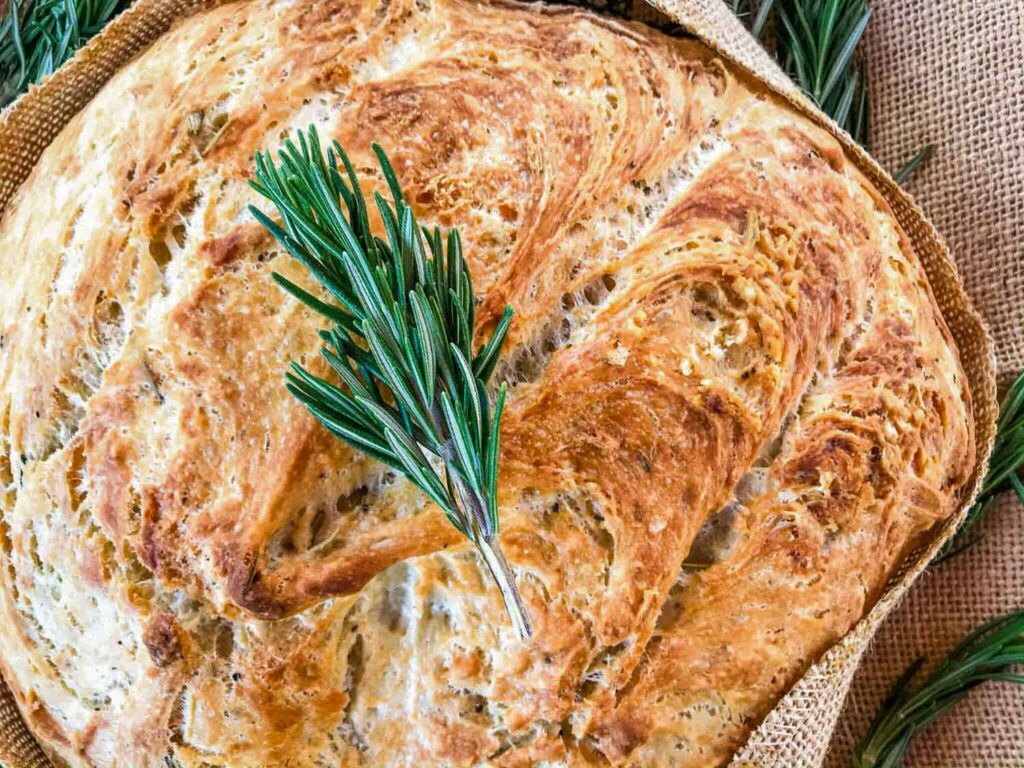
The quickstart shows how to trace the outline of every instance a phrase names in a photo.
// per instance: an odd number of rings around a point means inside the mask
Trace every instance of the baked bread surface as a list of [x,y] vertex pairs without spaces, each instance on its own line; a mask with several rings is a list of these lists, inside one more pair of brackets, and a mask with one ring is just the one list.
[[[256,0],[229,4],[187,19],[116,76],[47,150],[0,224],[0,664],[32,730],[59,764],[74,766],[700,766],[722,764],[799,675],[866,612],[908,550],[957,508],[974,452],[970,404],[957,354],[912,249],[886,205],[829,136],[697,43],[574,10],[441,0]],[[488,326],[509,302],[517,312],[498,377],[513,384],[501,438],[501,540],[533,618],[535,637],[519,643],[474,552],[407,481],[328,435],[283,389],[282,374],[293,355],[314,367],[321,321],[274,287],[271,270],[313,287],[247,212],[252,154],[311,124],[343,143],[371,187],[379,182],[368,143],[384,145],[423,224],[460,227]]]

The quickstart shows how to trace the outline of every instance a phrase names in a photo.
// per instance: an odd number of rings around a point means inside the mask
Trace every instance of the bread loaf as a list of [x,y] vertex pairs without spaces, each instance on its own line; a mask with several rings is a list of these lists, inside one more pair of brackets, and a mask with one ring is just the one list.
[[[723,764],[790,685],[869,608],[907,552],[957,508],[974,458],[971,404],[958,358],[915,254],[885,203],[832,139],[699,43],[568,8],[448,0],[245,0],[188,18],[115,76],[48,149],[0,222],[0,666],[32,730],[59,765],[136,767],[417,766],[702,766]],[[508,302],[517,312],[497,378],[512,385],[501,437],[501,540],[533,619],[535,637],[519,642],[474,551],[409,482],[331,437],[284,391],[281,374],[292,357],[315,367],[321,321],[273,285],[271,270],[314,288],[248,212],[253,153],[310,124],[343,143],[368,181],[376,178],[369,142],[384,146],[422,223],[459,227],[479,294],[484,331]]]

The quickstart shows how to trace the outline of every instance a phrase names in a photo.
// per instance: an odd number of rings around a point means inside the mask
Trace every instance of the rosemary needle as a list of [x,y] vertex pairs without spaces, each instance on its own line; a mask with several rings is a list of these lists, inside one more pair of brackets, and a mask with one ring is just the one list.
[[278,273],[273,276],[285,290],[328,320],[332,327],[321,332],[323,357],[340,381],[337,385],[295,364],[285,378],[287,387],[329,431],[359,450],[400,471],[441,507],[454,527],[474,544],[497,584],[516,631],[522,639],[532,634],[528,614],[498,542],[497,488],[500,420],[506,391],[502,385],[492,409],[485,386],[496,365],[513,313],[508,306],[490,339],[473,355],[475,298],[458,231],[421,228],[406,203],[393,168],[381,147],[372,145],[393,200],[373,195],[387,239],[372,234],[370,213],[351,162],[336,140],[324,154],[315,127],[294,141],[286,141],[276,164],[269,152],[256,154],[254,188],[275,205],[283,221],[280,226],[255,207],[251,212],[312,275],[332,299],[322,301]]
[[931,155],[934,150],[934,144],[926,144],[916,151],[914,155],[905,163],[895,175],[894,178],[897,184],[902,185],[911,178]]

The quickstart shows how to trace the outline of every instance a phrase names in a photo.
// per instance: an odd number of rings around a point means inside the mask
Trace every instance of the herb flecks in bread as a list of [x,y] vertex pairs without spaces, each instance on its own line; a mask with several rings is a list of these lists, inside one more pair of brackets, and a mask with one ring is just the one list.
[[[373,146],[392,197],[390,204],[377,192],[374,197],[386,240],[373,235],[371,216],[351,162],[337,141],[324,155],[314,126],[295,143],[287,141],[276,166],[270,153],[257,155],[255,189],[274,203],[283,220],[282,228],[255,207],[252,213],[313,276],[328,295],[326,303],[279,273],[273,275],[285,290],[330,321],[334,327],[322,333],[322,355],[343,386],[317,376],[294,362],[287,378],[287,387],[327,429],[350,445],[401,472],[441,507],[451,524],[475,545],[500,591],[519,638],[530,636],[530,620],[498,541],[497,493],[500,419],[508,387],[502,384],[493,410],[485,387],[495,368],[513,313],[508,305],[489,339],[473,354],[476,296],[457,230],[421,230],[383,149]],[[444,463],[439,472],[427,453]]]
[[[698,43],[575,10],[449,0],[373,2],[262,0],[224,4],[184,22],[120,72],[49,148],[0,223],[0,266],[0,481],[0,660],[35,734],[73,766],[156,765],[168,754],[181,766],[592,764],[701,766],[723,762],[801,673],[870,606],[909,548],[956,508],[974,453],[969,398],[957,357],[915,255],[888,208],[832,138]],[[510,303],[516,310],[494,378],[510,385],[501,423],[500,540],[534,626],[530,643],[518,643],[484,565],[440,509],[407,478],[329,434],[280,383],[291,357],[315,373],[323,318],[273,285],[272,270],[312,293],[318,286],[249,213],[253,153],[313,123],[347,150],[368,195],[387,192],[369,143],[385,145],[418,222],[459,230],[479,303],[476,324],[488,337]],[[727,551],[711,551],[701,574],[680,569],[705,521],[727,506],[733,518]]]

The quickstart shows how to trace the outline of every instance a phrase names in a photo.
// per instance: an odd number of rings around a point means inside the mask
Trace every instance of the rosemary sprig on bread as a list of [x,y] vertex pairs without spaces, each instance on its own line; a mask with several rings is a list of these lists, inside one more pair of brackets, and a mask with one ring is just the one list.
[[275,164],[270,152],[256,154],[254,188],[275,205],[283,221],[280,225],[255,207],[251,212],[308,271],[324,291],[325,299],[319,298],[276,272],[273,276],[286,291],[331,322],[321,334],[323,359],[337,377],[337,384],[294,363],[286,378],[286,386],[328,430],[358,450],[402,472],[443,510],[451,524],[473,543],[497,584],[519,637],[529,637],[532,625],[498,541],[497,488],[500,422],[506,389],[500,386],[493,408],[487,389],[511,320],[512,308],[508,306],[487,342],[473,354],[476,298],[458,231],[420,228],[383,149],[372,145],[392,199],[373,194],[386,238],[375,237],[371,229],[371,215],[351,161],[336,140],[324,154],[315,128],[285,143]]

